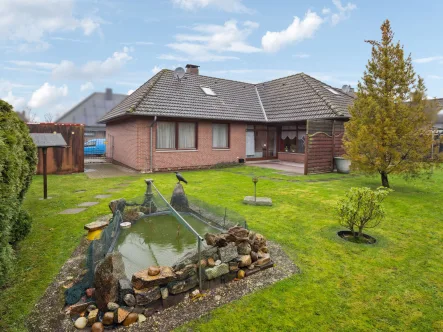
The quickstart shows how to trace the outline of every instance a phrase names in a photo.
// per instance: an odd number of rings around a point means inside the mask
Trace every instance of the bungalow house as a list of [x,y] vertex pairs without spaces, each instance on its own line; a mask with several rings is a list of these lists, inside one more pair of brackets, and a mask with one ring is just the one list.
[[198,66],[187,64],[185,76],[181,79],[176,78],[173,71],[164,69],[155,75],[104,116],[99,122],[106,124],[108,138],[107,154],[113,156],[113,160],[142,172],[209,167],[220,163],[275,159],[303,164],[305,174],[333,171],[333,157],[343,154],[342,142],[344,123],[349,117],[347,108],[353,101],[352,89],[337,89],[303,73],[258,84],[254,84],[199,75]]

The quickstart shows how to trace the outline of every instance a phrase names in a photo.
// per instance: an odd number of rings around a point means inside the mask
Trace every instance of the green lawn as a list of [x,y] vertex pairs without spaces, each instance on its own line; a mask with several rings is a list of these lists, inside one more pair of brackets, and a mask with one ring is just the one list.
[[[351,186],[368,186],[374,188],[379,185],[379,179],[358,176],[330,174],[311,176],[285,176],[271,170],[245,166],[219,170],[182,172],[190,184],[185,188],[187,194],[212,204],[225,206],[245,216],[249,227],[282,245],[288,254],[301,269],[301,273],[216,310],[209,315],[182,328],[184,330],[221,331],[315,330],[322,331],[405,330],[428,331],[443,330],[443,172],[439,171],[430,179],[411,182],[392,177],[391,183],[395,192],[385,200],[387,218],[379,227],[367,231],[379,241],[371,246],[345,242],[335,234],[339,229],[334,212],[335,201]],[[146,188],[142,178],[152,177],[160,190],[166,194],[171,193],[176,181],[173,174],[160,174],[108,179],[92,180],[82,175],[50,176],[49,181],[51,201],[40,201],[42,177],[36,177],[24,203],[34,217],[33,232],[19,245],[17,271],[10,286],[0,294],[0,329],[22,331],[24,319],[84,235],[83,225],[97,216],[108,213],[107,200],[77,215],[57,215],[59,211],[76,206],[80,202],[91,201],[95,195],[104,193],[109,188],[117,188],[118,183],[132,181],[130,186],[112,194],[113,198],[141,196]],[[242,205],[242,197],[254,192],[251,178],[254,174],[260,177],[257,194],[273,198],[274,207],[255,207]],[[86,189],[86,193],[74,194],[75,189]]]

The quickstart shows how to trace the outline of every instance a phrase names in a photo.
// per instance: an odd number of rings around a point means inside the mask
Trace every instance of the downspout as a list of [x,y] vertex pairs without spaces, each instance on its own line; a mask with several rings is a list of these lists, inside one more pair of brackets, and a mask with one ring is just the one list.
[[154,172],[153,171],[153,127],[156,123],[157,121],[157,116],[154,116],[154,119],[150,126],[150,173]]

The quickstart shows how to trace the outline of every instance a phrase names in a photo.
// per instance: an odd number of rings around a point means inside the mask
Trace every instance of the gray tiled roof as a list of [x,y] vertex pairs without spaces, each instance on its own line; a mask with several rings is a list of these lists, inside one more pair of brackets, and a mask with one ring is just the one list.
[[[332,88],[327,85],[303,73],[255,85],[253,84],[199,75],[186,74],[180,82],[174,79],[172,70],[162,70],[145,83],[102,118],[99,122],[104,122],[124,116],[133,115],[140,115],[225,120],[256,122],[271,122],[304,120],[314,118],[332,118],[349,116],[346,109],[347,105],[352,104],[353,98],[337,89],[333,89],[338,93],[329,92],[325,87]],[[209,87],[215,92],[216,96],[207,96],[200,87]]]

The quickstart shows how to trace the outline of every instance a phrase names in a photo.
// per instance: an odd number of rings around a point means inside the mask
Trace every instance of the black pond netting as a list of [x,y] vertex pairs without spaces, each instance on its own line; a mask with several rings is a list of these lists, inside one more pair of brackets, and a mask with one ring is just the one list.
[[86,289],[93,287],[94,279],[94,271],[99,262],[105,258],[106,254],[110,251],[118,236],[120,224],[123,221],[121,212],[117,210],[113,215],[109,222],[108,226],[100,233],[100,238],[92,241],[88,247],[86,255],[86,265],[84,271],[86,272],[81,279],[70,288],[65,291],[65,300],[68,305],[76,303],[85,295]]
[[120,224],[123,222],[129,222],[133,223],[140,219],[151,215],[172,214],[181,223],[185,225],[188,229],[198,237],[200,242],[205,234],[198,234],[184,219],[182,215],[190,214],[204,222],[214,226],[219,229],[223,230],[237,225],[247,228],[247,223],[244,217],[233,211],[223,206],[212,205],[195,198],[186,197],[189,203],[189,207],[179,212],[175,211],[169,203],[171,200],[171,196],[163,196],[153,184],[147,181],[148,187],[145,194],[137,197],[124,200],[113,201],[109,206],[115,211],[107,226],[101,233],[100,238],[92,241],[87,249],[86,258],[85,274],[70,288],[65,291],[65,300],[68,305],[77,303],[85,294],[87,289],[94,287],[94,274],[97,266],[114,247],[118,239],[120,232]]

